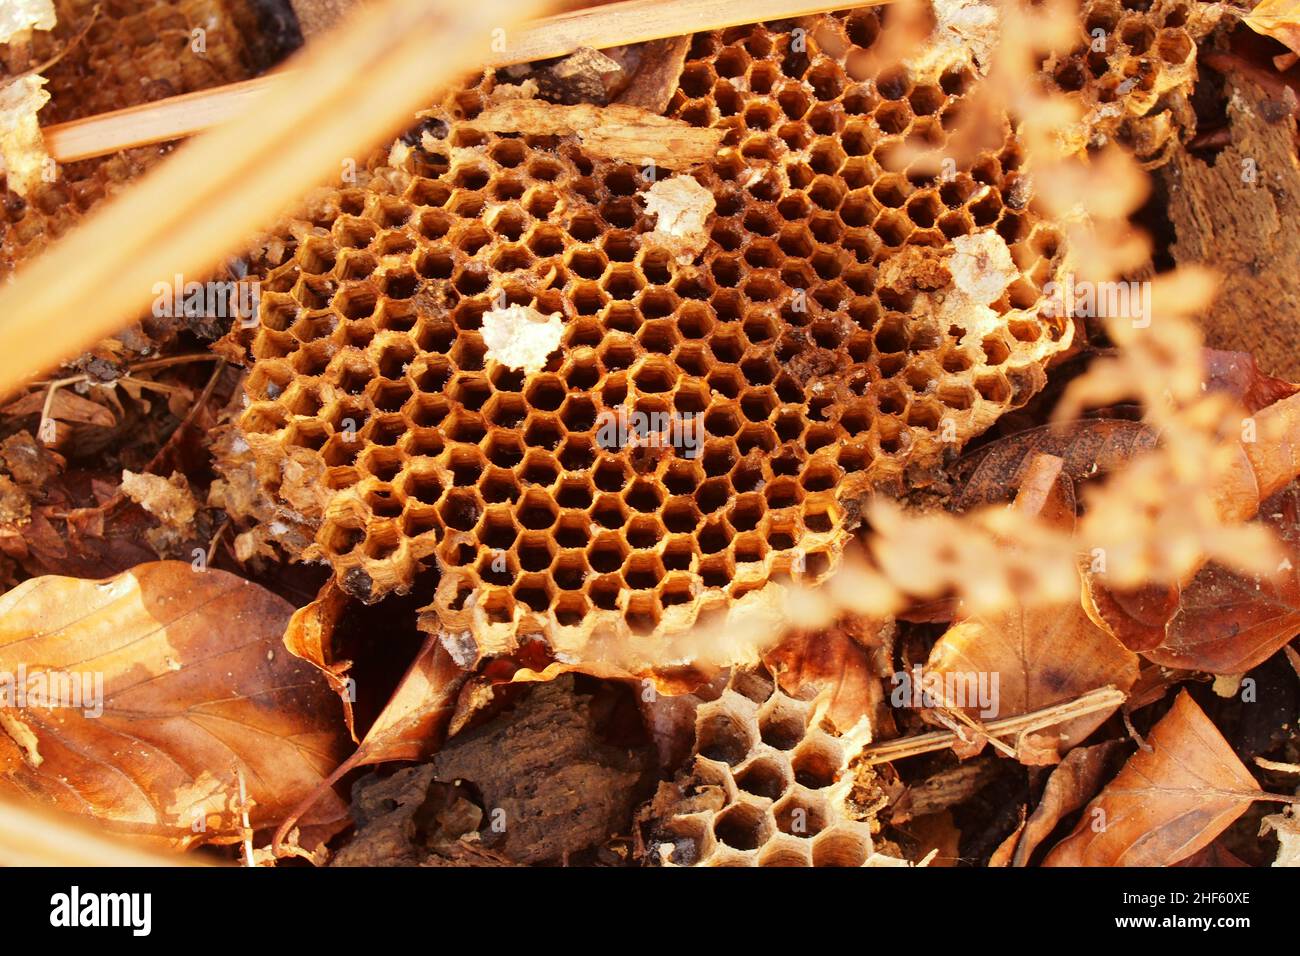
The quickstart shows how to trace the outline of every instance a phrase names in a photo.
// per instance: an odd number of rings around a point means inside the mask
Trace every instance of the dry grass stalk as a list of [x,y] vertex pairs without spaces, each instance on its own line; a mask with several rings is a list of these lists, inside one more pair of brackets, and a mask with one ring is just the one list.
[[233,119],[249,111],[253,103],[280,81],[282,76],[275,74],[211,89],[194,92],[91,117],[54,125],[43,130],[47,151],[56,162],[67,163],[110,154],[126,149],[184,138]]
[[[1077,698],[1025,714],[987,722],[975,731],[991,740],[1002,737],[1021,736],[1065,721],[1108,709],[1114,709],[1124,702],[1127,695],[1113,687],[1104,687],[1088,693]],[[948,748],[961,740],[956,733],[940,731],[885,742],[865,748],[860,759],[867,764],[884,763]]]

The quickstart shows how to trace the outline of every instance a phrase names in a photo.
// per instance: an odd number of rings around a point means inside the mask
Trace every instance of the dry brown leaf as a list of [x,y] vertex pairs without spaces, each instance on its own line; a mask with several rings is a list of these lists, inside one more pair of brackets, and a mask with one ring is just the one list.
[[1247,411],[1252,414],[1300,391],[1300,386],[1266,374],[1259,367],[1254,356],[1247,352],[1221,350],[1205,348],[1203,352],[1207,389],[1222,391],[1236,398]]
[[[928,678],[951,682],[964,681],[969,687],[983,675],[995,702],[982,712],[979,706],[960,707],[973,718],[986,721],[1028,713],[1109,685],[1126,692],[1137,679],[1139,659],[1091,621],[1077,604],[1018,608],[998,615],[982,615],[956,624],[936,643],[924,672]],[[1101,711],[1039,731],[1044,746],[1054,742],[1059,754],[1080,743],[1107,719],[1112,711]]]
[[1017,867],[1026,866],[1034,851],[1066,816],[1078,809],[1095,796],[1103,781],[1112,759],[1123,745],[1121,741],[1108,741],[1097,745],[1073,749],[1051,773],[1038,806],[1028,818],[1020,831],[1010,865]]
[[[49,417],[58,421],[106,427],[112,427],[116,422],[112,412],[106,407],[79,395],[67,388],[61,388],[55,392],[50,402]],[[46,403],[46,392],[42,390],[30,393],[5,407],[3,413],[15,417],[41,413]]]
[[[1078,602],[1014,606],[1003,612],[975,615],[952,626],[934,646],[925,669],[926,680],[936,682],[935,696],[976,720],[986,721],[1028,713],[1109,685],[1127,692],[1138,676],[1138,657],[1090,620]],[[1015,509],[1062,528],[1072,527],[1074,519],[1072,481],[1063,473],[1064,459],[1035,452],[1021,472]],[[1035,764],[1056,762],[1065,751],[1081,742],[1108,718],[1111,711],[1104,710],[1038,731],[1017,748],[1018,758]],[[972,689],[984,692],[985,699],[973,707],[969,698]]]
[[1294,806],[1285,809],[1283,813],[1266,816],[1261,821],[1261,836],[1270,831],[1275,833],[1279,842],[1278,854],[1272,865],[1276,867],[1300,867],[1300,820]]
[[988,868],[1005,868],[1011,866],[1014,854],[1024,831],[1026,824],[1024,806],[1020,810],[1021,819],[1016,829],[994,849],[987,863]]
[[907,825],[906,830],[918,843],[916,850],[908,856],[917,863],[928,859],[927,866],[944,868],[957,866],[960,861],[959,848],[961,833],[954,823],[951,811],[944,811],[916,818]]
[[1293,0],[1262,0],[1242,21],[1255,31],[1278,40],[1296,53],[1300,53],[1300,4]]
[[[0,669],[9,680],[0,686],[15,694],[19,678],[65,688],[44,701],[83,706],[51,708],[29,695],[22,705],[4,709],[6,734],[0,736],[0,779],[5,789],[66,811],[90,817],[105,829],[162,839],[178,847],[240,838],[239,776],[247,787],[253,828],[276,827],[290,809],[337,766],[346,744],[338,709],[322,680],[279,646],[292,609],[289,603],[252,583],[216,569],[199,573],[183,562],[155,562],[101,582],[53,576],[30,579],[0,598]],[[303,823],[324,839],[345,822],[346,807],[331,791]]]
[[1022,432],[994,442],[977,453],[981,456],[958,501],[958,510],[966,510],[981,504],[1006,501],[1018,487],[1029,463],[1036,454],[1047,454],[1062,458],[1064,474],[1076,480],[1107,472],[1123,464],[1136,453],[1154,448],[1156,444],[1156,432],[1145,424],[1117,419],[1097,419],[1042,426]]
[[436,751],[444,739],[448,724],[456,710],[459,691],[469,673],[459,665],[438,635],[427,639],[383,709],[351,756],[338,766],[334,773],[296,806],[280,826],[274,841],[277,852],[293,827],[309,812],[314,813],[318,802],[332,795],[330,785],[354,768],[388,761],[424,759]]
[[822,630],[797,632],[786,637],[781,643],[764,653],[763,660],[772,670],[786,692],[797,697],[829,691],[827,715],[841,733],[848,733],[864,716],[869,719],[873,736],[880,736],[882,718],[886,716],[882,684],[867,649],[851,636],[848,629],[853,628],[869,641],[881,630],[882,622],[864,619],[833,626]]
[[1242,674],[1263,662],[1300,632],[1300,489],[1293,485],[1262,505],[1260,523],[1274,532],[1286,556],[1275,577],[1241,575],[1214,563],[1204,566],[1186,587],[1148,587],[1135,592],[1117,592],[1104,589],[1092,574],[1087,576],[1088,607],[1093,620],[1102,622],[1122,643],[1165,667],[1225,674]]
[[354,719],[352,691],[347,679],[347,673],[351,666],[351,661],[336,661],[333,656],[331,635],[349,599],[331,577],[322,587],[315,600],[294,612],[284,631],[283,643],[290,652],[318,669],[342,702],[345,725],[353,740],[357,742]]
[[1203,849],[1173,865],[1180,868],[1208,868],[1225,867],[1241,868],[1250,866],[1222,845],[1226,838],[1221,838],[1214,841]]
[[1076,829],[1050,852],[1044,866],[1169,866],[1206,847],[1261,795],[1262,790],[1224,738],[1186,691],[1178,695],[1170,711],[1156,724],[1146,740],[1150,750],[1139,749],[1110,784],[1087,806]]

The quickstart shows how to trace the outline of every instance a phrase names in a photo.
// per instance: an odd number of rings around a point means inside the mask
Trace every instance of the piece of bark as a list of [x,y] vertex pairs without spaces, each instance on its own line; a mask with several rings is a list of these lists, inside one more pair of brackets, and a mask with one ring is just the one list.
[[1300,355],[1293,346],[1300,334],[1300,234],[1288,226],[1300,215],[1300,167],[1296,155],[1296,120],[1289,105],[1238,72],[1225,75],[1231,143],[1210,162],[1182,149],[1176,150],[1167,171],[1170,215],[1177,235],[1171,251],[1178,265],[1204,264],[1222,275],[1222,285],[1210,313],[1201,319],[1209,346],[1250,351],[1265,371],[1292,380],[1300,379]]
[[696,128],[683,121],[664,117],[638,107],[622,105],[603,107],[587,104],[564,106],[537,100],[513,100],[491,106],[471,121],[473,126],[484,131],[521,133],[527,135],[578,135],[587,153],[594,157],[638,163],[649,163],[668,169],[687,169],[715,159],[726,130]]
[[[651,747],[618,747],[599,739],[596,697],[576,691],[574,676],[567,675],[537,686],[510,712],[452,739],[428,764],[408,770],[396,789],[372,790],[374,777],[356,784],[353,811],[358,819],[358,832],[335,860],[335,865],[461,865],[506,860],[519,865],[559,861],[574,853],[601,845],[615,834],[628,832],[636,805],[649,792],[656,762]],[[482,814],[476,827],[460,797],[472,793]],[[449,793],[447,786],[465,783],[463,793]]]
[[620,86],[624,78],[624,69],[619,63],[602,52],[584,47],[556,62],[531,71],[528,76],[536,82],[540,96],[554,103],[569,104],[593,104],[604,105],[610,101],[611,91]]
[[895,824],[947,810],[962,803],[989,784],[1000,773],[994,759],[982,758],[965,762],[939,772],[908,787],[891,809],[890,821]]
[[631,67],[625,88],[615,97],[614,103],[642,108],[661,115],[667,108],[678,85],[692,39],[689,35],[648,42],[628,49],[635,51],[636,65]]

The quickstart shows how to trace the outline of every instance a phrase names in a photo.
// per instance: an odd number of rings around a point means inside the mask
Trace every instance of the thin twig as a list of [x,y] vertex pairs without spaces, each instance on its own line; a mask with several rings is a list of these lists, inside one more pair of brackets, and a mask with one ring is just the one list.
[[[989,735],[1001,737],[1034,731],[1089,714],[1119,706],[1126,698],[1126,694],[1114,687],[1108,685],[1074,699],[1024,714],[988,722],[983,729]],[[956,734],[940,731],[889,741],[867,747],[863,752],[863,760],[868,764],[884,763],[945,749],[960,741]]]
[[51,414],[55,395],[59,389],[85,381],[88,378],[84,375],[80,375],[54,380],[49,383],[37,427],[37,438],[44,444],[48,445],[53,444],[52,438],[47,440],[46,433],[48,429],[47,422],[51,421]]
[[96,21],[101,10],[100,4],[96,4],[85,23],[76,35],[69,39],[60,51],[45,61],[24,71],[20,76],[44,72],[56,64],[82,41]]

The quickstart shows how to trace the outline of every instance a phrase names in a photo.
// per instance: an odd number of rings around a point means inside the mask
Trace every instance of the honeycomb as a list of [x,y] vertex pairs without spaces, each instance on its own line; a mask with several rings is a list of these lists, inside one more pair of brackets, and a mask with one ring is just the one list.
[[1084,113],[1083,134],[1086,146],[1100,146],[1112,139],[1127,147],[1150,166],[1162,162],[1180,130],[1195,132],[1195,115],[1188,101],[1196,78],[1196,43],[1217,21],[1218,13],[1202,9],[1210,5],[1173,0],[1088,0],[1082,5],[1076,46],[1066,55],[1052,58],[1043,65],[1053,87],[1078,103]]
[[[367,602],[410,588],[419,575],[439,575],[432,612],[442,629],[472,632],[483,650],[507,651],[521,635],[543,635],[557,653],[635,663],[672,657],[669,641],[705,619],[720,620],[775,579],[821,580],[839,561],[863,493],[924,483],[945,458],[1043,385],[1045,363],[1071,343],[1070,320],[1040,314],[1042,286],[1065,267],[1063,235],[1035,212],[1010,122],[977,131],[984,149],[958,148],[957,118],[977,76],[967,54],[917,76],[900,66],[865,69],[886,13],[873,9],[813,18],[794,25],[752,26],[696,35],[668,115],[727,131],[716,160],[689,172],[716,200],[703,251],[684,262],[643,206],[646,192],[670,172],[584,156],[578,138],[482,132],[473,121],[497,93],[491,74],[461,90],[391,148],[375,154],[353,183],[323,192],[284,233],[288,260],[265,272],[238,439],[224,468],[249,466],[274,504],[276,535],[296,556],[329,562],[342,589]],[[485,314],[514,305],[562,318],[562,342],[541,372],[525,374],[490,359],[482,334]],[[624,415],[637,437],[610,446],[599,429],[613,415]],[[949,148],[957,158],[946,172],[923,153]]]
[[[66,53],[44,71],[51,99],[38,114],[43,127],[251,77],[257,65],[248,37],[258,32],[252,4],[243,0],[139,0],[55,0],[58,24],[53,32],[34,31],[32,61],[40,64],[66,48]],[[166,150],[155,147],[130,150],[113,156],[62,165],[54,182],[39,184],[26,198],[6,189],[0,217],[0,279],[39,252],[83,218],[87,211],[154,164]],[[203,27],[205,51],[199,54],[190,50],[192,28]],[[76,40],[97,5],[102,8],[84,37]]]
[[870,824],[854,819],[845,805],[853,781],[845,769],[866,742],[865,720],[853,734],[841,737],[827,730],[821,703],[796,699],[783,693],[764,668],[734,670],[722,695],[697,709],[695,746],[685,768],[672,783],[663,783],[647,811],[647,862],[668,866],[792,866],[851,867],[906,864],[874,852]]

